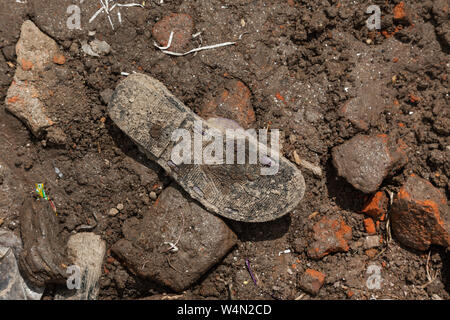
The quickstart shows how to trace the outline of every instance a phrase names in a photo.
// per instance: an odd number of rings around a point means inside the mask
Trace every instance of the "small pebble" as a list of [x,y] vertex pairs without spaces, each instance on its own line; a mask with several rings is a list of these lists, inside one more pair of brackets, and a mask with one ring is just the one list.
[[367,236],[365,239],[364,244],[366,249],[370,249],[381,246],[382,242],[380,237],[377,235],[373,235],[375,236]]
[[151,200],[156,200],[157,198],[157,194],[153,191],[151,191],[149,195]]
[[119,212],[119,210],[115,208],[111,208],[108,214],[111,216],[116,216]]
[[120,212],[121,211],[124,209],[124,205],[121,203],[120,202],[117,206],[117,208]]

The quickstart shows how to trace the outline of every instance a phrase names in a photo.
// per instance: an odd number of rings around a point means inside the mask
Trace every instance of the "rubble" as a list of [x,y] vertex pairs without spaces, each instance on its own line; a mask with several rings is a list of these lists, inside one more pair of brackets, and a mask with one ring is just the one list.
[[[106,250],[106,242],[99,236],[92,233],[78,233],[70,237],[67,244],[67,249],[68,255],[75,267],[79,268],[79,270],[75,271],[75,276],[79,275],[81,277],[79,281],[79,288],[68,288],[57,293],[54,300],[96,300],[99,292],[99,279],[102,273],[102,265]],[[74,279],[73,285],[76,286],[77,279]]]
[[247,129],[253,125],[256,120],[254,111],[251,102],[251,93],[245,84],[237,80],[230,80],[222,91],[218,92],[215,98],[210,98],[202,107],[200,111],[200,116],[205,119],[220,117],[234,120],[245,129]]
[[21,272],[25,278],[35,285],[41,287],[50,283],[64,283],[67,277],[65,267],[70,264],[66,254],[66,243],[59,234],[60,229],[55,212],[51,209],[50,201],[44,200],[36,200],[29,198],[25,200],[20,217],[20,222],[21,234],[24,248],[20,255],[19,264]]
[[160,45],[164,47],[167,46],[171,32],[173,32],[173,38],[172,43],[169,50],[178,52],[185,49],[192,37],[192,33],[194,28],[194,22],[191,16],[187,14],[179,13],[173,13],[166,16],[159,21],[153,26],[152,33],[153,36]]
[[415,175],[411,175],[396,195],[390,213],[390,217],[394,236],[402,243],[407,246],[419,250],[427,250],[432,245],[440,245],[446,247],[450,247],[450,212],[446,197],[428,181]]
[[307,269],[304,273],[299,280],[299,287],[303,290],[312,295],[315,296],[319,293],[320,288],[323,286],[325,278],[325,274],[321,272],[311,269]]
[[309,244],[307,251],[308,256],[313,259],[320,259],[331,253],[341,252],[345,252],[349,250],[348,240],[352,239],[352,229],[342,219],[329,219],[324,217],[313,226],[313,237],[314,241]]
[[46,111],[47,106],[45,106],[41,99],[40,83],[45,83],[45,79],[41,79],[40,75],[48,65],[54,63],[61,64],[65,62],[65,58],[61,53],[55,41],[43,33],[36,27],[32,21],[28,20],[23,23],[21,30],[20,38],[16,46],[17,60],[18,63],[15,75],[11,85],[8,90],[5,101],[6,109],[22,121],[31,131],[37,137],[41,136],[44,130],[48,128],[54,124]]
[[141,277],[146,278],[170,288],[175,291],[180,292],[189,287],[221,259],[236,243],[237,238],[222,220],[206,211],[196,203],[186,197],[180,190],[173,186],[169,186],[162,192],[156,205],[145,214],[143,220],[132,218],[125,221],[123,228],[124,238],[113,245],[112,252],[116,254],[132,272]]
[[379,134],[370,136],[364,135],[358,135],[338,146],[332,149],[332,153],[333,163],[337,170],[339,176],[343,177],[356,188],[365,193],[375,193],[385,178],[406,164],[407,158],[405,151],[405,147],[402,143],[398,144],[394,143],[390,137],[384,134]]
[[27,282],[21,275],[18,267],[17,260],[22,250],[22,244],[20,240],[13,232],[0,230],[0,300],[40,300],[44,291],[44,287],[37,287]]

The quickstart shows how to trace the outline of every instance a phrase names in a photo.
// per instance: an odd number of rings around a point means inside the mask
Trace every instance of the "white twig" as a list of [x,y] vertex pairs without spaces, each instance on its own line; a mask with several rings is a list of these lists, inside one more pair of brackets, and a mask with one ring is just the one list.
[[[144,6],[140,4],[135,3],[125,4],[120,4],[118,3],[113,6],[113,7],[117,5],[119,7],[134,7],[138,6],[143,8]],[[113,9],[112,7],[111,10]]]
[[[105,12],[108,18],[108,20],[113,30],[114,30],[114,27],[110,14],[115,7],[144,7],[143,5],[137,3],[133,3],[125,4],[116,3],[110,7],[109,8],[110,2],[116,1],[114,0],[99,0],[102,6],[89,20],[89,23],[92,23],[100,13]],[[121,15],[119,10],[118,14],[118,18],[120,25],[122,22]]]
[[212,45],[201,47],[196,48],[184,53],[178,53],[170,51],[164,50],[162,50],[162,52],[169,55],[178,56],[183,56],[196,52],[204,50],[214,49],[217,48],[232,45],[233,45],[237,42],[226,42],[224,43],[223,43]]
[[174,33],[173,30],[170,34],[169,39],[167,46],[158,46],[156,42],[154,42],[154,44],[157,48],[161,50],[165,50],[169,48],[171,45],[173,38]]
[[179,250],[177,246],[174,243],[170,242],[164,242],[164,244],[166,244],[170,246],[171,247],[167,250],[173,252],[177,252]]
[[94,19],[95,21],[95,19],[104,9],[104,7],[102,7],[89,19],[89,23],[91,23]]

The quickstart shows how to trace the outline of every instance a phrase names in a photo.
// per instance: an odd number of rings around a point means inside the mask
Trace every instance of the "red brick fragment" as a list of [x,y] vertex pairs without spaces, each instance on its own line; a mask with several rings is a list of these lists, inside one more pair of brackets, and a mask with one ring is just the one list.
[[299,287],[308,293],[312,295],[317,295],[321,287],[323,286],[326,275],[321,272],[311,269],[307,269],[300,279],[299,282]]
[[315,259],[319,259],[331,253],[341,252],[345,252],[349,250],[348,240],[352,239],[352,229],[342,219],[333,219],[323,218],[313,226],[313,235],[314,241],[308,246],[307,252],[309,257]]
[[237,80],[230,80],[215,98],[210,98],[203,106],[200,111],[201,116],[206,119],[214,117],[221,117],[231,119],[236,121],[245,129],[249,128],[256,120],[254,111],[251,104],[251,93],[245,84]]
[[409,247],[419,250],[427,250],[432,244],[446,247],[450,247],[450,212],[446,197],[428,181],[415,175],[411,175],[399,191],[395,198],[390,212],[393,234],[400,242]]

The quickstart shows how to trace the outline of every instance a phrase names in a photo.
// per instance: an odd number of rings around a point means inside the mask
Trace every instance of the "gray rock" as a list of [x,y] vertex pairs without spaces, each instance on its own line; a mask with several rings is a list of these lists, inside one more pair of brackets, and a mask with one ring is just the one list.
[[382,237],[381,239],[379,235],[375,235],[371,236],[367,236],[364,240],[364,245],[365,249],[370,249],[374,248],[379,247],[382,245]]
[[100,94],[102,101],[104,104],[108,105],[111,99],[113,92],[113,90],[109,88],[104,90],[100,93]]
[[105,55],[109,54],[111,50],[111,46],[105,41],[101,41],[97,39],[92,40],[89,44],[93,51],[94,52],[99,55]]
[[44,291],[44,287],[36,287],[26,282],[22,277],[19,271],[18,265],[16,260],[19,256],[22,249],[22,245],[20,239],[11,232],[9,231],[0,231],[0,300],[38,300],[41,298]]
[[[106,242],[99,236],[92,233],[79,233],[71,236],[67,244],[69,258],[71,258],[74,266],[78,267],[79,275],[81,276],[79,289],[75,288],[71,290],[67,288],[58,292],[55,297],[56,300],[96,300],[99,292],[99,280],[102,273],[102,265],[106,250]],[[76,285],[76,282],[72,283]]]
[[95,52],[93,50],[91,46],[87,43],[86,42],[82,42],[82,44],[81,48],[84,53],[91,56],[98,57],[100,56]]
[[366,193],[372,193],[377,191],[385,177],[402,167],[407,163],[407,157],[403,145],[394,143],[387,135],[375,135],[371,136],[363,135],[357,135],[348,141],[332,149],[332,155],[333,163],[337,170],[339,176],[343,177],[356,188]]
[[185,197],[179,189],[170,186],[161,193],[157,205],[151,208],[144,215],[143,221],[133,217],[125,221],[123,228],[124,238],[113,245],[112,250],[125,264],[131,271],[141,277],[146,278],[179,292],[183,291],[194,283],[213,266],[220,261],[235,244],[237,239],[235,235],[222,220],[206,211],[195,202]]

